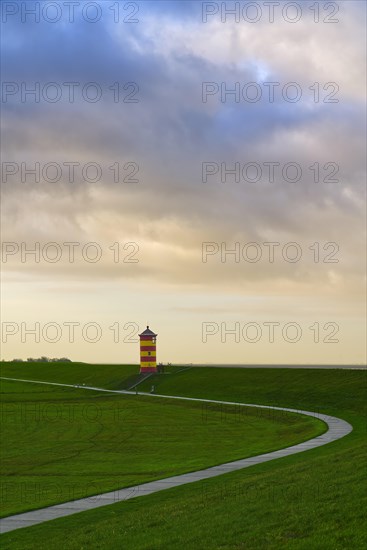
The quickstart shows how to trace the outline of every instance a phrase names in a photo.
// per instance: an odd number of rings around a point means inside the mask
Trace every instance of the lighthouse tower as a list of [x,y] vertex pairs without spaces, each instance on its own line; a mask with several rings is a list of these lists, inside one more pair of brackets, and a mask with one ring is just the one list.
[[149,326],[146,327],[148,328],[139,335],[140,339],[140,373],[157,372],[156,355],[156,339],[157,335],[149,329]]

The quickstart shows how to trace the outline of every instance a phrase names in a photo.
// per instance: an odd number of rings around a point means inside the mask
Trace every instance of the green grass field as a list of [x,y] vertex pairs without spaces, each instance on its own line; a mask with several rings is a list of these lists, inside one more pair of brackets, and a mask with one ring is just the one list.
[[[166,374],[147,381],[145,390],[154,383],[158,393],[286,406],[332,414],[352,423],[354,430],[350,435],[326,446],[209,480],[165,491],[9,533],[1,537],[2,549],[48,549],[51,542],[54,548],[77,549],[87,548],[160,549],[248,549],[277,548],[331,550],[364,548],[367,542],[363,519],[365,499],[366,371],[321,370],[193,368],[176,374]],[[150,462],[169,465],[168,454],[173,450],[177,468],[181,456],[183,472],[197,467],[187,468],[187,459],[203,463],[215,455],[217,462],[242,456],[246,446],[238,448],[240,430],[250,430],[260,421],[260,438],[254,436],[252,449],[258,453],[268,426],[266,438],[270,444],[272,430],[278,426],[283,433],[275,438],[277,448],[284,446],[282,437],[301,436],[300,428],[256,416],[237,419],[234,413],[216,409],[204,408],[204,414],[211,418],[203,430],[203,407],[184,406],[182,402],[165,401],[164,406],[159,398],[133,396],[125,401],[148,410],[154,407],[161,411],[161,420],[170,423],[170,431],[178,423],[180,436],[186,433],[184,440],[169,441],[169,437],[155,446],[168,452],[163,455],[158,452]],[[105,371],[100,367],[78,364],[60,368],[56,374],[57,367],[44,365],[38,370],[37,365],[4,365],[1,375],[71,383],[84,383],[112,388],[120,386],[119,371],[126,368],[126,375],[130,377],[134,370],[129,367],[108,366]],[[116,399],[77,389],[57,390],[50,400],[92,400],[106,400],[106,405]],[[39,387],[8,382],[5,389],[13,388],[10,399],[21,404],[26,398],[43,399]],[[218,429],[228,436],[225,459],[218,459],[223,436],[218,446]],[[9,466],[19,458],[19,434],[13,438],[13,453]],[[150,473],[148,461],[143,458],[148,447],[144,445],[136,454],[141,457],[142,469]],[[105,417],[107,429],[103,437],[109,440],[112,451],[116,442],[108,436],[115,427]],[[77,430],[64,439],[59,433],[61,448],[76,435],[81,439]],[[24,457],[24,468],[39,455],[35,450],[32,459]],[[80,457],[77,461],[78,473],[85,462]],[[176,452],[177,442],[181,444],[181,455]],[[45,392],[50,399],[51,390],[45,386]],[[106,460],[113,469],[117,462]],[[19,472],[14,475],[29,475],[29,471]],[[147,434],[143,421],[141,434]],[[201,425],[196,429],[198,412]]]
[[124,395],[107,394],[102,392],[1,380],[0,385],[2,408],[2,434],[4,442],[0,451],[3,494],[1,515],[4,516],[46,506],[174,475],[288,446],[322,433],[327,428],[324,424],[312,418],[278,412],[259,415],[260,410],[248,408],[239,410],[233,407],[208,406],[193,402]]
[[70,384],[80,384],[93,385],[97,387],[102,387],[106,389],[119,389],[124,386],[123,382],[131,376],[137,373],[139,369],[136,365],[122,365],[124,366],[106,364],[100,365],[91,365],[84,363],[73,363],[69,362],[61,363],[34,363],[30,362],[16,363],[8,363],[4,362],[0,364],[0,370],[1,376],[6,376],[18,378],[46,380],[47,381]]

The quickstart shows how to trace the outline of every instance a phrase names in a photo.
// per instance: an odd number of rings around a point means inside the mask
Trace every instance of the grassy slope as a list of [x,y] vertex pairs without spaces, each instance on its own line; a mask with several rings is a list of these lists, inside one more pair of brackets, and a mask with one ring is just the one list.
[[31,363],[26,362],[20,363],[9,363],[5,362],[0,364],[0,375],[8,377],[50,381],[54,382],[75,384],[76,383],[89,385],[93,385],[107,389],[119,389],[123,384],[124,380],[138,371],[137,365],[118,365],[114,364],[92,365],[85,363]]
[[193,369],[171,378],[167,375],[157,388],[159,392],[290,406],[334,414],[350,421],[355,429],[348,437],[321,448],[206,481],[125,502],[5,535],[2,538],[3,548],[47,549],[51,538],[54,548],[77,549],[85,548],[170,549],[273,549],[283,548],[301,550],[318,549],[326,550],[363,549],[367,543],[363,520],[363,505],[365,501],[365,454],[366,414],[364,406],[366,395],[366,372],[357,371],[299,370],[247,370]]
[[2,435],[4,443],[0,448],[3,497],[1,512],[3,516],[153,480],[277,449],[312,437],[324,430],[324,424],[306,417],[278,413],[259,417],[257,410],[249,408],[239,411],[232,407],[203,407],[200,403],[135,396],[117,395],[85,390],[0,380],[2,403]]

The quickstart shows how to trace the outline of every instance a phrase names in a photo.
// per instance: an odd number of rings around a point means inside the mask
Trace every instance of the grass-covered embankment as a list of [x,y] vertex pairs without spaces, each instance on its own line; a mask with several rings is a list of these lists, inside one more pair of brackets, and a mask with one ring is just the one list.
[[[224,407],[180,400],[169,401],[164,399],[141,396],[119,395],[83,389],[13,381],[1,380],[2,418],[1,474],[2,478],[2,516],[21,512],[199,469],[285,447],[323,433],[326,425],[313,418],[273,411],[249,408]],[[45,373],[34,372],[38,380]]]
[[162,393],[276,405],[313,410],[343,418],[353,425],[353,432],[346,437],[323,447],[208,480],[135,499],[6,534],[2,537],[3,549],[47,549],[50,539],[54,548],[73,550],[84,548],[97,549],[122,548],[138,550],[186,549],[191,550],[239,549],[256,550],[262,549],[317,550],[358,550],[366,547],[367,540],[363,509],[366,503],[365,473],[366,469],[366,371],[335,370],[221,369],[193,369],[178,374],[162,376],[156,383],[157,391]]

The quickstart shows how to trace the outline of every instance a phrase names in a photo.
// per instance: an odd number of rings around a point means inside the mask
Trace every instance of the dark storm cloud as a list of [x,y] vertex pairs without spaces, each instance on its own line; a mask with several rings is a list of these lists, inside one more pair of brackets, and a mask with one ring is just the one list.
[[[362,214],[363,128],[361,105],[352,88],[339,104],[286,103],[281,97],[273,103],[263,100],[256,103],[221,102],[218,96],[202,103],[202,82],[257,82],[263,65],[269,66],[267,80],[283,82],[289,71],[280,58],[272,59],[272,43],[252,35],[247,44],[259,48],[258,55],[247,55],[238,62],[217,59],[207,42],[207,36],[191,28],[197,6],[183,2],[159,2],[142,11],[141,24],[117,28],[110,24],[91,24],[81,21],[71,24],[10,25],[6,30],[4,80],[20,82],[97,82],[106,89],[115,82],[136,82],[139,86],[139,104],[114,103],[110,94],[94,105],[79,99],[74,103],[20,102],[16,96],[3,105],[6,139],[4,144],[5,160],[35,162],[92,161],[107,165],[134,160],[140,165],[140,184],[132,187],[114,185],[105,180],[96,185],[70,184],[64,181],[57,185],[3,185],[4,195],[9,197],[4,213],[12,222],[8,239],[43,238],[45,225],[52,228],[53,238],[112,239],[113,232],[106,220],[113,216],[115,233],[133,235],[144,242],[155,241],[162,243],[162,252],[140,269],[141,274],[182,283],[241,281],[244,275],[231,268],[205,270],[200,264],[201,241],[257,241],[286,239],[307,242],[317,239],[347,242],[348,230],[358,236],[348,246],[346,271],[352,269],[359,273],[355,260],[361,247],[360,226]],[[256,161],[299,162],[305,171],[297,184],[284,183],[279,176],[273,184],[202,182],[202,162],[228,163]],[[319,274],[310,266],[308,272],[280,264],[271,272],[255,268],[244,276],[254,280],[296,277],[297,281],[318,281]],[[339,185],[311,184],[307,168],[315,162],[338,161],[341,168]],[[313,62],[307,53],[320,38],[307,35],[303,30],[299,33],[305,65],[302,75],[306,88],[314,82]],[[294,44],[295,36],[272,27],[273,38]],[[251,32],[238,27],[230,33],[234,42],[248,39],[240,34]],[[30,200],[36,220],[32,223],[26,211]],[[206,29],[222,38],[222,28]],[[299,55],[294,53],[294,68],[299,70]],[[104,276],[113,276],[107,267]],[[319,45],[319,56],[325,53]]]

